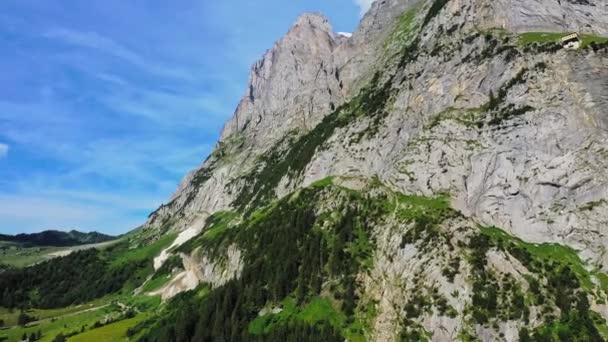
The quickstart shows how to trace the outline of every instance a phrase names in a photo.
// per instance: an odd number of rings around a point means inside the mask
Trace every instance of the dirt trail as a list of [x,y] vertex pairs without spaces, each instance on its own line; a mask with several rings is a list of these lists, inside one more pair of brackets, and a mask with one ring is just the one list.
[[[61,315],[45,318],[27,323],[25,327],[30,327],[38,325],[42,323],[51,321],[52,320],[56,320],[67,317],[73,316],[84,313],[98,310],[109,306],[113,304],[112,303],[108,303],[100,306],[93,307],[86,309]],[[14,325],[10,327],[7,328],[14,328],[18,327],[18,325]]]
[[100,243],[68,247],[66,249],[50,253],[46,255],[47,259],[53,259],[51,258],[66,256],[72,253],[72,252],[94,248],[102,248],[110,246],[120,241],[122,239],[115,239],[117,240],[108,241]]

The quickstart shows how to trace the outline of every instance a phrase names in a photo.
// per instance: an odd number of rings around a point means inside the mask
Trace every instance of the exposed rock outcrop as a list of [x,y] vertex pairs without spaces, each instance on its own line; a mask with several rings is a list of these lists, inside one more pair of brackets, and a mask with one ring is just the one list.
[[[428,196],[449,195],[452,206],[467,217],[452,221],[444,228],[458,238],[458,228],[464,222],[501,227],[514,236],[533,243],[556,243],[571,247],[579,253],[589,271],[605,272],[608,267],[608,95],[608,47],[596,45],[578,50],[565,50],[544,38],[535,43],[522,39],[521,32],[546,31],[557,33],[576,31],[591,35],[608,35],[608,6],[601,0],[495,0],[431,0],[427,1],[387,0],[376,1],[351,38],[335,34],[325,17],[313,13],[302,16],[279,42],[252,68],[248,89],[232,118],[226,124],[216,149],[201,167],[186,177],[169,203],[152,214],[144,229],[183,229],[217,211],[238,209],[241,214],[332,175],[349,179],[377,179],[395,192]],[[382,308],[374,327],[377,340],[390,340],[409,295],[402,290],[414,281],[403,274],[422,274],[427,285],[440,283],[440,293],[446,296],[457,289],[462,292],[449,298],[449,303],[456,311],[454,318],[431,313],[418,323],[434,331],[433,340],[452,340],[462,332],[465,305],[471,289],[470,279],[456,277],[453,283],[441,283],[441,264],[433,265],[433,255],[419,252],[414,245],[398,247],[400,239],[388,230],[376,232],[380,242],[371,276],[361,278],[366,284],[362,292],[378,301]],[[178,281],[189,284],[204,282],[218,285],[239,274],[240,257],[232,258],[219,274],[217,266],[203,257],[183,275],[198,281]],[[527,289],[527,269],[497,247],[486,255],[495,273],[505,274]],[[521,321],[503,321],[497,331],[478,324],[473,333],[483,340],[499,339],[498,330],[507,341],[516,340]],[[543,321],[541,312],[528,313],[533,325]],[[169,285],[167,292],[174,295],[176,286]],[[593,306],[602,309],[601,301]]]

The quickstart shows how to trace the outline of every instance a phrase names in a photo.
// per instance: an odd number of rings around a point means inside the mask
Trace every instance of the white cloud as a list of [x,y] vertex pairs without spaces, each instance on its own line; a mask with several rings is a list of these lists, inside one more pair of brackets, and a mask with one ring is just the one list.
[[101,50],[120,58],[122,58],[136,65],[143,63],[143,59],[138,54],[106,37],[100,35],[94,32],[80,32],[63,29],[56,29],[48,31],[44,37],[58,39],[70,44],[93,49]]
[[108,107],[119,113],[126,113],[142,117],[168,127],[179,126],[185,126],[206,128],[219,120],[224,120],[233,113],[233,106],[213,96],[191,92],[181,93],[140,88],[136,86],[109,88],[107,92],[100,100]]
[[0,144],[0,158],[1,158],[5,157],[8,153],[9,149],[9,146],[7,144],[1,143]]
[[361,16],[365,15],[375,0],[355,0],[355,2],[360,8],[360,14]]
[[119,58],[146,71],[163,77],[167,77],[185,80],[190,80],[193,76],[190,71],[177,68],[170,66],[149,61],[150,59],[123,45],[122,45],[110,38],[99,34],[95,32],[77,31],[61,28],[57,28],[48,31],[43,35],[45,38],[57,40],[67,44],[87,49],[94,50]]

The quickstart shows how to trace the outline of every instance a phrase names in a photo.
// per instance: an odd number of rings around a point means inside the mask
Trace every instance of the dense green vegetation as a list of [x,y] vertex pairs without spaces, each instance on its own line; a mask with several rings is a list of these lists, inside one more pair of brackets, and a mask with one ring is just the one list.
[[[38,320],[25,326],[16,326],[16,315],[20,314],[20,310],[12,310],[0,309],[0,320],[7,319],[6,329],[0,329],[0,341],[6,341],[10,342],[21,341],[24,334],[29,337],[33,334],[40,335],[39,341],[54,341],[59,334],[69,341],[74,339],[91,341],[126,340],[128,328],[132,327],[145,318],[153,316],[161,304],[159,297],[141,296],[135,296],[131,293],[123,295],[112,295],[76,306],[57,309],[42,309],[29,310],[25,313],[30,316],[35,316]],[[94,338],[98,336],[104,336],[104,339]]]
[[106,262],[100,258],[96,250],[88,250],[73,253],[68,256],[21,270],[6,271],[0,278],[0,286],[3,290],[1,301],[1,306],[12,308],[17,307],[30,307],[49,308],[66,306],[90,300],[119,290],[130,275],[139,265],[135,265],[123,269],[109,270]]
[[[94,301],[89,302],[85,304],[69,306],[55,309],[28,309],[23,311],[30,317],[34,317],[39,320],[43,320],[64,315],[69,315],[89,308],[101,306],[108,304],[110,301],[107,297],[103,297]],[[14,326],[18,324],[18,319],[22,311],[19,309],[0,308],[0,320],[4,321],[5,326]]]
[[[207,221],[207,229],[187,250],[200,246],[211,256],[222,259],[222,251],[235,243],[244,254],[244,268],[240,277],[212,290],[181,294],[170,302],[162,318],[146,321],[130,331],[133,335],[144,336],[146,341],[286,340],[303,341],[337,340],[364,341],[366,330],[375,311],[373,303],[362,300],[356,275],[373,267],[374,241],[371,228],[390,215],[404,222],[412,223],[411,234],[404,236],[404,243],[424,243],[442,237],[436,225],[455,214],[445,197],[431,198],[394,194],[372,181],[372,187],[381,190],[372,196],[333,185],[332,178],[327,178],[254,212],[242,221],[235,223],[233,213],[221,212]],[[435,303],[441,307],[442,300],[436,299]],[[268,312],[260,316],[263,309]]]
[[[312,325],[319,324],[322,330],[324,327],[328,332],[334,330],[334,335],[329,337],[339,340],[345,339],[338,333],[342,327],[346,325],[346,316],[341,312],[335,309],[331,301],[326,298],[313,298],[310,302],[305,305],[298,306],[294,298],[288,297],[281,304],[281,311],[278,313],[269,313],[258,317],[250,323],[248,329],[250,334],[257,337],[267,337],[272,334],[276,335],[275,331],[288,328],[284,330],[292,330],[290,323],[297,322]],[[348,329],[342,333],[348,334]]]
[[[131,316],[116,313],[112,322],[100,323],[99,313],[78,313],[70,324],[62,317],[63,326],[50,322],[42,324],[42,340],[50,341],[59,334],[78,340],[97,339],[160,341],[289,341],[365,341],[374,315],[374,303],[362,297],[357,275],[372,267],[375,247],[373,228],[388,218],[405,224],[400,247],[414,243],[424,254],[441,245],[451,250],[449,233],[439,226],[448,218],[458,219],[459,214],[450,208],[447,195],[433,198],[392,193],[376,180],[369,181],[369,191],[360,192],[335,186],[333,177],[319,181],[243,218],[232,212],[220,212],[210,217],[202,234],[180,250],[186,252],[200,246],[213,258],[222,258],[227,246],[236,245],[243,253],[244,268],[240,277],[214,289],[203,284],[198,290],[180,294],[163,307],[160,315],[148,314],[160,307],[158,302],[138,304],[121,298],[128,305],[135,305],[144,313]],[[522,340],[555,340],[580,336],[584,340],[601,340],[600,329],[605,324],[591,309],[585,293],[593,287],[589,273],[573,250],[554,244],[530,244],[512,237],[497,228],[484,228],[463,247],[469,253],[460,256],[471,264],[473,288],[472,305],[467,309],[473,323],[489,325],[508,320],[527,321],[533,305],[541,309],[547,324],[534,329],[521,329]],[[84,263],[95,265],[100,284],[105,284],[107,270],[117,270],[126,265],[140,265],[128,274],[142,276],[149,274],[152,258],[173,241],[175,234],[153,244],[134,248],[125,243],[101,252],[84,251],[50,262],[61,273],[69,265],[78,268],[85,267]],[[416,287],[408,295],[400,338],[405,341],[425,340],[430,336],[417,321],[434,310],[453,318],[458,314],[445,298],[432,289]],[[533,273],[525,278],[530,288],[525,292],[519,281],[507,274],[498,274],[488,267],[486,258],[489,249],[502,250],[518,260]],[[134,285],[144,279],[121,278],[119,271],[111,274],[117,285],[113,293],[128,289],[124,294],[129,296]],[[182,263],[179,257],[169,259],[149,282],[165,278]],[[461,258],[453,257],[442,272],[450,282],[459,271]],[[10,329],[10,336],[36,333],[36,327]],[[72,282],[69,297],[81,294],[78,284]],[[47,287],[38,287],[35,292],[47,291]],[[90,284],[86,276],[81,282]]]
[[82,341],[126,341],[128,329],[134,326],[139,322],[153,315],[153,313],[147,312],[137,314],[135,311],[125,311],[116,305],[109,305],[89,310],[85,310],[72,314],[60,316],[54,316],[50,319],[38,322],[26,327],[14,327],[4,330],[0,330],[0,341],[6,340],[10,342],[23,340],[23,335],[28,336],[32,342],[32,335],[36,335],[36,341],[55,341],[59,340]]
[[[185,293],[170,303],[167,316],[159,320],[149,332],[148,340],[204,341],[229,340],[266,340],[280,337],[301,340],[343,340],[342,335],[363,335],[359,324],[355,324],[355,314],[358,306],[356,274],[371,264],[373,245],[370,226],[388,209],[385,201],[361,197],[358,193],[328,185],[316,184],[257,212],[233,229],[222,229],[214,233],[213,239],[207,240],[206,251],[218,251],[235,242],[245,253],[245,266],[241,277],[209,292],[203,297]],[[281,305],[285,309],[275,318],[272,314],[257,319],[259,310],[270,305]],[[327,197],[337,200],[334,208],[326,212],[316,212]],[[321,298],[322,290],[329,285]],[[336,311],[337,315],[326,311]],[[337,321],[335,317],[344,317]]]
[[123,241],[104,250],[91,249],[74,252],[67,256],[58,258],[23,269],[11,269],[4,272],[0,278],[0,288],[2,292],[0,300],[0,306],[10,308],[57,308],[85,302],[122,290],[126,291],[134,289],[143,283],[148,275],[153,272],[152,259],[176,237],[173,233],[165,236],[158,241],[147,246],[131,249],[128,241]]
[[[591,311],[586,291],[591,285],[589,276],[575,252],[568,248],[553,244],[529,244],[515,238],[496,228],[483,228],[482,233],[473,237],[468,246],[471,251],[470,260],[474,277],[472,305],[472,317],[478,323],[483,324],[495,319],[521,319],[527,322],[530,311],[529,306],[541,306],[546,324],[531,331],[523,328],[519,335],[523,341],[540,340],[544,341],[563,340],[572,340],[599,341],[603,340],[596,325],[605,326],[605,322],[598,319],[597,315]],[[501,276],[489,270],[486,266],[486,254],[490,247],[505,252],[520,261],[533,274],[526,278],[530,286],[529,293],[524,293],[512,278],[505,274]],[[560,311],[554,311],[555,306]]]

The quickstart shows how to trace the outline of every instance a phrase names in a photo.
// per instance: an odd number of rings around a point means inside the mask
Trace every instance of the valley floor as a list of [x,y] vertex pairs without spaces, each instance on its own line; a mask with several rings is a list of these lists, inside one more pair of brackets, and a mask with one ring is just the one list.
[[0,321],[4,321],[5,326],[0,329],[0,341],[12,342],[17,341],[23,341],[24,335],[32,342],[31,336],[36,336],[36,341],[55,341],[58,336],[63,336],[68,341],[128,341],[127,331],[142,321],[153,316],[152,309],[158,307],[160,301],[159,297],[139,296],[128,297],[110,296],[83,304],[58,309],[42,310],[28,310],[24,313],[36,320],[21,326],[17,322],[20,311],[0,308]]

